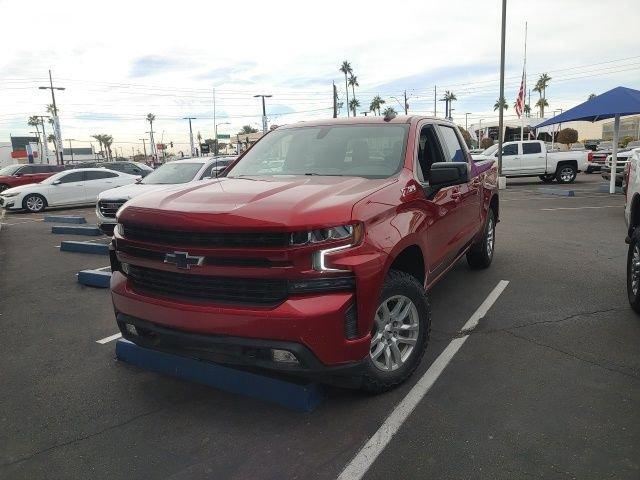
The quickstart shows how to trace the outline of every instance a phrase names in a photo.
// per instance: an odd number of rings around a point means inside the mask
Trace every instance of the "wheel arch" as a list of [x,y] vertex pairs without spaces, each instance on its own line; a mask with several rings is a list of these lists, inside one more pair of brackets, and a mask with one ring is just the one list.
[[30,192],[26,194],[25,194],[22,200],[22,205],[25,210],[26,208],[26,202],[28,197],[31,196],[38,196],[42,198],[44,202],[44,204],[43,209],[47,207],[49,205],[46,196],[41,193],[37,192]]
[[407,242],[396,246],[389,255],[387,263],[385,267],[385,277],[391,269],[404,272],[416,278],[423,286],[425,285],[427,268],[426,267],[425,257],[422,248],[415,242]]
[[635,228],[640,225],[640,194],[635,193],[633,197],[630,206],[629,219],[628,234],[630,238],[634,232]]

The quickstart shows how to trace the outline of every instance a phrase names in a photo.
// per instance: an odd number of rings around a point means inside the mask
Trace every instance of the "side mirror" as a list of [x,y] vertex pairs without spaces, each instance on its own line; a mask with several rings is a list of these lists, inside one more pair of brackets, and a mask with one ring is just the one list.
[[15,177],[22,177],[23,175],[23,173],[18,172],[13,175]]
[[467,162],[439,162],[432,164],[430,174],[430,186],[438,188],[461,184],[468,182],[469,176],[469,168]]
[[58,185],[62,183],[61,180],[54,180],[56,181],[52,182],[52,185]]

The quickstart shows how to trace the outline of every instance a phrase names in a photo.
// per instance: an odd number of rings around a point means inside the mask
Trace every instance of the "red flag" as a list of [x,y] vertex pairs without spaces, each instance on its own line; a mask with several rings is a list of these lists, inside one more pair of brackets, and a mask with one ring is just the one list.
[[521,84],[515,106],[516,114],[520,117],[522,116],[524,109],[525,101],[526,81],[525,72],[523,68],[523,72]]

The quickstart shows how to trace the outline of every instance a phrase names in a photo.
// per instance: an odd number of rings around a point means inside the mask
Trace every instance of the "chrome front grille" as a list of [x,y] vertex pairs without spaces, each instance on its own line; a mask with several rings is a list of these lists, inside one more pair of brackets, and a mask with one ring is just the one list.
[[100,200],[98,203],[98,207],[100,212],[104,217],[115,218],[117,210],[128,200],[121,199],[123,200]]

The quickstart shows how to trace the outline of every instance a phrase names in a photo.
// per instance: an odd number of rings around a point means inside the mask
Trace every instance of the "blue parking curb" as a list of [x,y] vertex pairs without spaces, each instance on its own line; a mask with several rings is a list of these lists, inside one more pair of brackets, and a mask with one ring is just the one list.
[[87,223],[85,217],[75,216],[50,215],[49,215],[44,215],[44,222],[67,223],[78,224],[82,224]]
[[105,244],[94,243],[77,241],[63,241],[60,245],[60,251],[75,252],[84,253],[99,254],[108,255],[109,250],[109,246]]
[[287,408],[301,412],[309,412],[313,410],[320,404],[324,397],[324,391],[320,384],[311,382],[307,383],[299,383],[253,373],[199,360],[183,357],[138,346],[126,340],[121,339],[116,342],[116,356],[120,360],[147,370],[202,384],[222,390],[277,404]]
[[101,288],[109,288],[110,284],[111,275],[111,271],[97,270],[93,270],[89,269],[78,272],[77,277],[78,283],[83,285]]
[[571,197],[575,197],[575,192],[572,190],[565,190],[550,188],[538,188],[538,191],[543,194]]
[[99,236],[103,234],[98,227],[88,226],[57,225],[53,225],[50,233],[57,234],[82,235],[91,236]]
[[[609,193],[610,189],[610,184],[608,183],[600,183],[598,187],[598,192],[600,192]],[[617,186],[615,188],[615,193],[623,193],[622,188]]]

